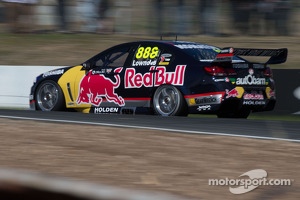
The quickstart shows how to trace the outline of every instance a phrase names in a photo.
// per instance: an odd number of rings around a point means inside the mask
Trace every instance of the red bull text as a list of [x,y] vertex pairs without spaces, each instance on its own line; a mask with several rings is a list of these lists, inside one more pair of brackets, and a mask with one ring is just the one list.
[[[173,72],[166,72],[166,67],[157,66],[159,67],[151,66],[148,72],[144,74],[138,73],[137,74],[135,68],[130,68],[126,69],[125,76],[125,88],[139,88],[143,86],[146,87],[155,87],[159,86],[163,84],[182,85],[184,84],[184,77],[186,66],[187,65],[177,65],[175,71]],[[154,70],[155,72],[153,76],[153,74]]]

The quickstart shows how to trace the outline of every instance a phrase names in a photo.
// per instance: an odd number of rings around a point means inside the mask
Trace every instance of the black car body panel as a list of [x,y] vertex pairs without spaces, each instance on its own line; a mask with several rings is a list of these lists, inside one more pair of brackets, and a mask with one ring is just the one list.
[[[275,92],[275,84],[268,64],[277,64],[285,62],[287,57],[287,49],[261,49],[227,48],[221,49],[217,47],[199,43],[180,41],[138,41],[121,44],[108,49],[96,55],[79,65],[50,71],[38,76],[31,90],[30,103],[32,109],[45,110],[53,110],[51,105],[57,103],[57,99],[64,100],[64,108],[90,113],[155,113],[163,115],[186,115],[192,113],[213,113],[221,117],[247,117],[251,111],[265,111],[273,109],[276,101]],[[271,58],[264,63],[254,63],[246,60],[243,56],[266,56]],[[48,80],[49,84],[39,86]],[[61,90],[62,98],[57,93]]]

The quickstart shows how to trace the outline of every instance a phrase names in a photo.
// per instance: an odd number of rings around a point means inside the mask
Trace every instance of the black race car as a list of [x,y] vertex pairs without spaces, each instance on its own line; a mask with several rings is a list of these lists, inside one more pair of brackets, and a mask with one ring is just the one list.
[[[266,49],[220,48],[205,44],[181,41],[164,41],[140,41],[121,44],[108,49],[96,55],[80,65],[52,70],[38,76],[31,89],[30,98],[30,105],[31,109],[46,111],[75,110],[86,113],[109,113],[130,114],[141,113],[156,114],[164,116],[185,116],[192,113],[210,113],[215,114],[219,117],[230,117],[247,118],[250,112],[267,111],[273,110],[276,101],[275,94],[275,86],[271,69],[266,65],[284,63],[287,58],[287,49]],[[243,56],[266,56],[271,58],[265,63],[248,62]]]

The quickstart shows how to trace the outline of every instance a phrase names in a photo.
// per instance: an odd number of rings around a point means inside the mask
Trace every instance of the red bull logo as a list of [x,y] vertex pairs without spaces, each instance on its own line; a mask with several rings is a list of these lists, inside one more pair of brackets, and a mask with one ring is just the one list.
[[[136,73],[136,72],[135,68],[127,68],[125,72],[125,88],[139,88],[143,86],[146,87],[151,87],[155,86],[156,87],[165,84],[179,85],[180,86],[184,84],[184,77],[186,66],[187,65],[177,65],[175,69],[175,71],[167,72],[165,67],[160,66],[156,67],[155,66],[151,66],[149,70],[150,72],[144,73],[146,74]],[[157,72],[153,75],[151,71],[155,70]]]
[[119,87],[121,80],[120,82],[120,77],[118,74],[122,71],[122,67],[118,67],[113,71],[117,74],[114,76],[116,80],[114,83],[111,79],[110,79],[106,77],[102,74],[93,74],[92,70],[87,73],[82,79],[79,86],[79,94],[77,100],[77,104],[88,103],[86,104],[91,104],[98,107],[100,105],[104,98],[109,102],[114,102],[114,103],[119,105],[120,106],[124,106],[125,104],[124,99],[120,96],[119,96],[115,93],[115,89]]
[[238,97],[239,93],[237,89],[235,88],[229,91],[228,89],[225,90],[226,94],[226,98],[234,97]]

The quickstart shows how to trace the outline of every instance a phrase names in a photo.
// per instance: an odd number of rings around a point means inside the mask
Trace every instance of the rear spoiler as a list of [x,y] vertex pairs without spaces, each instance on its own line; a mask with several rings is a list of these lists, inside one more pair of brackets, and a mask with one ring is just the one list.
[[240,48],[233,48],[229,47],[231,48],[223,48],[220,53],[218,53],[214,61],[215,62],[232,62],[232,59],[234,55],[239,56],[263,56],[270,57],[270,59],[264,64],[278,64],[286,62],[287,58],[288,50],[287,48],[275,49],[260,49]]

